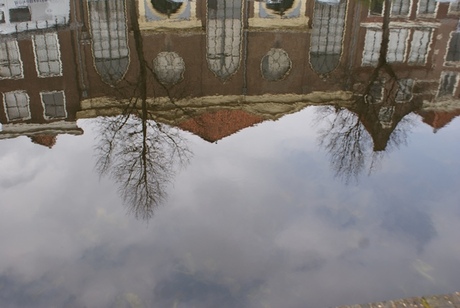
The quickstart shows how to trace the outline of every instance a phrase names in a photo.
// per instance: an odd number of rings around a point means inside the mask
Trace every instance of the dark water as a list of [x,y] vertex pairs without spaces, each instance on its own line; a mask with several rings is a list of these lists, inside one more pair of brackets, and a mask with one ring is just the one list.
[[0,307],[332,307],[460,290],[460,246],[457,238],[460,231],[459,95],[460,47],[458,3],[440,3],[432,1],[352,2],[329,3],[309,1],[253,2],[233,1],[184,2],[160,1],[0,1],[0,91],[2,95],[0,161]]

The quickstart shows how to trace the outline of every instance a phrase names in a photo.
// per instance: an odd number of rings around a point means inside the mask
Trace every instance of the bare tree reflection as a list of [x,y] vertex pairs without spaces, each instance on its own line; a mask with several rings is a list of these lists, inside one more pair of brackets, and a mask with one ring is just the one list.
[[[412,81],[408,79],[398,78],[387,59],[390,37],[390,16],[391,0],[384,0],[384,10],[382,26],[382,38],[380,46],[380,53],[375,67],[371,73],[366,75],[365,80],[353,80],[353,99],[348,106],[323,107],[318,112],[318,121],[326,123],[319,132],[319,143],[329,154],[330,161],[336,176],[348,183],[353,179],[357,180],[359,175],[367,169],[369,174],[378,166],[385,152],[406,143],[408,133],[414,124],[413,117],[409,114],[421,107],[422,102],[411,97],[407,92],[408,86]],[[355,72],[350,72],[350,76],[356,76]]]
[[[127,0],[132,26],[132,32],[135,44],[135,51],[139,66],[139,74],[135,80],[122,80],[126,84],[115,89],[117,97],[121,97],[118,104],[124,110],[119,116],[98,118],[99,143],[96,149],[97,160],[96,168],[101,175],[110,177],[119,183],[119,192],[130,213],[134,214],[136,218],[149,220],[153,215],[154,209],[165,200],[167,187],[180,167],[188,163],[191,153],[181,132],[177,129],[154,121],[156,104],[155,100],[147,102],[147,86],[151,80],[156,80],[155,74],[145,59],[142,38],[138,22],[137,12],[134,0]],[[128,96],[127,100],[122,98]]]

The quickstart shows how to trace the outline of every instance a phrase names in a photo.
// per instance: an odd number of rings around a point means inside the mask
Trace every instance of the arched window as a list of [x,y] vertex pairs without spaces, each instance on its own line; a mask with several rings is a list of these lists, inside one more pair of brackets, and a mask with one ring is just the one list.
[[129,53],[127,36],[125,0],[88,0],[92,41],[92,50],[96,69],[105,83],[114,85],[121,80],[126,73],[129,65]]
[[223,81],[229,80],[227,79],[237,72],[240,64],[241,54],[243,22],[242,20],[243,4],[242,0],[208,0],[207,5],[207,60],[209,69],[218,77]]
[[333,71],[339,64],[342,53],[342,48],[346,16],[346,9],[347,5],[346,1],[336,5],[328,3],[324,3],[317,0],[315,5],[312,22],[312,28],[310,52],[310,63],[314,71],[321,75],[327,74]]

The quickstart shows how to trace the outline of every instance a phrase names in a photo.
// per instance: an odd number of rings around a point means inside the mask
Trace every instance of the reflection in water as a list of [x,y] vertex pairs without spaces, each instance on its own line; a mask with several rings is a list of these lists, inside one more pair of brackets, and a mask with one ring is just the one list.
[[177,2],[170,0],[152,0],[151,2],[153,7],[157,10],[156,11],[169,17],[173,14],[177,13],[182,6],[183,6],[183,2]]
[[[49,30],[27,32],[27,38],[11,36],[0,38],[0,116],[2,145],[0,149],[0,239],[5,249],[0,250],[0,307],[187,307],[330,307],[414,294],[445,292],[459,285],[460,276],[455,271],[460,253],[455,245],[459,227],[458,137],[449,128],[434,136],[420,120],[411,147],[393,154],[393,166],[352,188],[330,178],[330,166],[345,183],[373,168],[387,151],[406,142],[416,113],[437,130],[460,114],[458,102],[460,62],[457,30],[459,7],[439,2],[433,14],[431,1],[374,1],[371,10],[360,1],[266,1],[218,0],[182,2],[148,0],[80,1],[71,1],[72,25],[63,31]],[[131,215],[144,220],[158,213],[148,226],[120,213],[121,201],[113,195],[113,185],[98,185],[98,174],[92,172],[91,150],[95,150],[99,174],[112,179]],[[319,108],[320,131],[306,129]],[[171,200],[165,197],[169,182],[176,182]],[[20,1],[44,6],[63,1]],[[317,137],[322,142],[323,152],[313,145]],[[88,128],[83,137],[63,136],[84,134],[77,124]],[[192,151],[198,155],[189,162]]]
[[319,139],[322,146],[329,152],[331,164],[336,176],[348,182],[353,178],[357,179],[369,164],[369,173],[375,167],[384,152],[390,148],[398,147],[406,141],[408,132],[413,125],[413,119],[406,116],[422,107],[422,101],[412,100],[413,79],[401,79],[397,77],[390,63],[392,58],[388,55],[394,50],[391,50],[390,11],[391,0],[385,0],[385,9],[383,15],[382,27],[380,31],[380,44],[375,61],[376,68],[368,75],[366,80],[356,81],[354,99],[349,107],[325,107],[320,114],[320,119],[328,119],[326,127],[319,132]]
[[129,210],[138,218],[147,219],[151,218],[155,208],[165,200],[165,189],[172,179],[178,166],[186,164],[191,153],[189,151],[181,132],[168,126],[146,119],[141,115],[126,114],[121,116],[98,118],[99,142],[96,151],[98,157],[97,168],[101,175],[108,175],[118,183],[120,193],[125,203],[129,206]]
[[208,0],[207,11],[207,58],[209,69],[223,81],[228,80],[232,75],[236,73],[240,65],[243,34],[243,22],[242,18],[243,10],[243,0],[230,0],[224,1],[212,0]]
[[[176,165],[186,165],[191,154],[187,147],[181,132],[166,125],[152,121],[153,113],[147,106],[147,83],[149,78],[148,74],[152,73],[156,78],[153,68],[145,61],[143,47],[143,39],[140,32],[138,23],[133,21],[133,34],[135,42],[135,49],[140,68],[138,76],[133,80],[125,80],[129,86],[123,90],[130,99],[119,102],[123,111],[121,115],[113,117],[103,117],[98,119],[98,126],[100,139],[97,148],[97,154],[98,158],[96,166],[101,175],[108,175],[118,183],[120,195],[129,209],[137,218],[150,219],[153,215],[154,209],[165,200],[165,189],[171,181],[176,169]],[[133,1],[130,1],[130,12],[137,21],[136,11]],[[131,88],[131,94],[128,94]]]
[[94,60],[94,64],[103,81],[111,85],[117,84],[125,75],[129,65],[129,53],[127,36],[125,0],[88,0],[90,19],[90,23],[92,42],[92,48]]
[[334,5],[326,2],[326,3],[316,0],[312,21],[312,28],[310,52],[310,63],[314,71],[321,75],[325,75],[333,71],[339,64],[342,53],[343,42],[346,17],[347,1],[343,1],[339,4]]
[[285,15],[285,11],[290,9],[293,7],[295,0],[282,0],[280,1],[267,1],[266,5],[267,9],[273,10],[275,13],[281,16]]

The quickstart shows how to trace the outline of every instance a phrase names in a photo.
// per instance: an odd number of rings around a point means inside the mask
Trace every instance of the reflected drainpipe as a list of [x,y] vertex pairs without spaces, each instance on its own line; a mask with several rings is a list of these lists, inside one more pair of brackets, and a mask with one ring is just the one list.
[[243,24],[243,43],[244,47],[243,52],[243,82],[242,95],[245,96],[247,95],[247,70],[248,48],[248,32],[249,6],[249,0],[243,0],[244,9]]
[[[83,0],[73,0],[73,17],[76,23],[80,23],[81,27],[77,28],[75,32],[76,38],[76,46],[78,69],[78,77],[81,88],[81,97],[84,99],[88,97],[87,79],[85,74],[86,70],[84,69],[85,57],[84,52],[82,52],[82,45],[88,44],[90,40],[89,34],[86,25],[84,15],[85,17],[85,12],[83,2]],[[79,5],[79,9],[81,20],[78,20],[77,11],[77,1]]]

